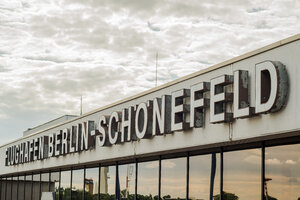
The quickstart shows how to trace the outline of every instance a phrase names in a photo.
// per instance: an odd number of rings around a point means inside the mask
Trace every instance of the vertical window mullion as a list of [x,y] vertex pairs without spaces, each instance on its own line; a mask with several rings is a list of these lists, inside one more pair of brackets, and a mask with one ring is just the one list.
[[223,158],[223,148],[221,148],[220,157],[220,200],[223,200],[223,165],[224,167]]
[[159,156],[159,175],[158,180],[159,178],[158,183],[158,199],[160,200],[161,198],[161,156]]
[[136,169],[135,174],[135,198],[133,199],[137,200],[137,191],[138,187],[137,189],[138,185],[137,186],[138,182],[138,159],[136,159],[135,162],[135,171]]
[[23,192],[23,196],[24,198],[23,199],[25,200],[26,196],[26,191],[25,193],[26,189],[26,174],[24,174],[24,179]]
[[16,194],[17,200],[19,199],[19,174],[17,177],[17,189]]
[[190,162],[189,164],[190,160],[189,152],[187,152],[187,156],[186,169],[187,170],[186,173],[186,200],[189,200],[189,170],[190,166],[189,168]]
[[62,195],[61,192],[61,169],[59,169],[59,181],[58,194],[58,198],[59,200],[62,199],[61,196]]
[[99,164],[98,171],[99,171],[98,174],[98,190],[97,199],[100,200],[100,191],[101,177],[101,164]]
[[12,193],[13,189],[12,191],[13,187],[13,175],[10,180],[10,200],[12,200]]
[[265,146],[264,141],[262,144],[261,155],[262,153],[261,158],[261,200],[263,200],[266,198],[264,197],[265,191],[265,185],[264,187],[265,181]]
[[42,184],[42,172],[40,172],[39,182],[40,180],[39,185],[39,199],[41,199],[41,195],[42,191],[41,193],[42,187],[41,188]]
[[48,183],[48,192],[52,191],[51,190],[51,171],[49,171],[48,175],[49,173],[49,177],[48,180],[49,178]]
[[7,199],[7,182],[8,178],[6,176],[5,187],[5,199]]
[[86,166],[84,166],[84,171],[83,184],[83,200],[85,200],[85,186],[86,172]]
[[73,168],[71,168],[71,172],[70,181],[70,200],[72,200],[72,189],[73,175]]
[[117,161],[116,163],[116,173],[115,180],[116,178],[115,183],[115,196],[116,200],[119,196],[119,193],[118,195],[120,188],[118,190],[119,184],[118,185],[119,181],[119,167],[118,169],[119,166]]
[[33,198],[33,194],[32,196],[33,192],[33,172],[31,175],[31,181],[30,194],[30,199],[32,200]]

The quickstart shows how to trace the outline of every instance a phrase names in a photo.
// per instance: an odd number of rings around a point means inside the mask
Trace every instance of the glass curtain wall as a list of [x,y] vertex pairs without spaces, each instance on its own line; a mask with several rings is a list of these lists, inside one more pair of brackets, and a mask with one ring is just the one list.
[[44,198],[46,197],[44,196],[48,194],[45,194],[50,191],[49,188],[51,186],[49,180],[49,172],[45,173],[42,173],[41,176],[41,197]]
[[40,174],[35,174],[33,175],[32,192],[33,190],[32,196],[32,200],[39,200],[40,198]]
[[117,186],[117,188],[119,187],[121,199],[125,199],[123,200],[130,199],[134,199],[135,193],[135,163],[131,163],[133,164],[120,165],[118,166],[119,172],[119,178],[117,181],[118,184],[119,182],[119,186]]
[[68,171],[61,171],[61,177],[60,182],[61,180],[60,187],[60,200],[70,200],[71,196],[71,190],[70,186],[71,184],[71,172],[70,170]]
[[12,193],[11,194],[12,200],[17,200],[17,194],[18,190],[17,192],[18,188],[18,177],[16,176],[15,175],[12,179]]
[[189,199],[194,199],[209,200],[213,199],[213,197],[217,198],[220,193],[220,154],[212,154],[195,156],[191,156],[189,160],[190,160],[189,169]]
[[265,150],[265,167],[266,169],[264,187],[265,193],[264,195],[266,199],[271,200],[299,200],[300,198],[300,144],[296,144],[294,145],[287,145],[283,146],[267,147]]
[[146,162],[138,163],[138,176],[137,195],[137,199],[147,199],[151,200],[158,199],[158,191],[159,171],[159,161],[152,161],[150,162]]
[[[233,151],[223,153],[223,167],[222,178],[220,173],[221,153],[214,154],[198,155],[189,157],[189,164],[187,157],[161,160],[161,167],[158,160],[138,163],[138,170],[135,163],[123,165],[118,165],[118,177],[117,175],[116,166],[102,166],[100,169],[100,182],[99,179],[99,167],[85,169],[85,180],[84,177],[84,169],[69,171],[55,172],[38,174],[15,177],[2,177],[0,186],[1,192],[0,200],[9,200],[37,200],[48,192],[55,192],[55,199],[59,199],[58,194],[60,190],[62,200],[69,199],[72,190],[72,200],[83,200],[84,195],[86,200],[94,200],[98,199],[98,192],[100,187],[100,200],[113,200],[117,199],[119,193],[121,199],[129,199],[131,200],[135,198],[135,176],[137,171],[137,200],[157,200],[159,191],[161,191],[161,199],[186,199],[188,190],[188,197],[192,200],[220,200],[220,184],[222,179],[223,191],[223,200],[261,200],[262,196],[267,200],[300,200],[300,144],[279,146],[266,147],[264,156],[261,148]],[[262,159],[265,155],[265,178],[262,184]],[[159,188],[159,178],[161,178],[161,188]],[[161,169],[161,177],[159,177],[159,169]],[[72,189],[71,186],[71,174],[72,172]],[[264,188],[264,195],[260,194]],[[189,166],[189,172],[187,172],[187,165]],[[188,173],[189,179],[186,178]]]
[[84,185],[83,187],[84,181],[84,169],[80,169],[78,170],[73,170],[72,173],[72,200],[82,200],[83,198],[83,191]]
[[18,200],[25,200],[24,198],[25,192],[24,188],[25,190],[25,185],[24,176],[19,176],[19,187],[18,192],[19,190],[18,196]]
[[51,172],[50,174],[51,178],[50,183],[51,187],[50,185],[51,190],[49,191],[54,192],[55,192],[55,200],[58,200],[59,198],[59,172]]
[[11,200],[11,196],[12,186],[12,178],[10,177],[8,177],[6,181],[7,181],[6,190],[6,198],[7,200]]
[[251,149],[249,150],[245,150],[229,152],[224,152],[224,167],[223,172],[224,176],[223,181],[223,197],[226,199],[230,198],[237,199],[250,200],[261,199],[261,149]]
[[116,166],[104,166],[106,167],[101,167],[100,182],[100,199],[111,200],[115,200],[116,182]]
[[85,185],[85,200],[97,200],[98,198],[99,178],[99,167],[95,167],[97,168],[86,168]]
[[187,161],[186,157],[182,158],[170,159],[162,160],[161,163],[161,195],[162,199],[186,199],[186,177],[187,171],[186,169]]

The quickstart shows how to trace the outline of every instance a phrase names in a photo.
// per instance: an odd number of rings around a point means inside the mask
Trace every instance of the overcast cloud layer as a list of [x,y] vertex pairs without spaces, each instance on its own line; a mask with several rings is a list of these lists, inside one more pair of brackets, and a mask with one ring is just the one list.
[[87,112],[128,96],[147,90],[155,86],[155,56],[158,51],[158,85],[162,84],[212,65],[298,33],[300,29],[300,1],[280,0],[276,1],[246,0],[204,0],[200,1],[184,0],[173,1],[125,0],[114,1],[80,0],[50,0],[46,1],[30,0],[24,1],[0,0],[0,144],[22,136],[22,132],[28,128],[35,126],[65,114],[79,114],[80,96],[83,95],[83,111]]

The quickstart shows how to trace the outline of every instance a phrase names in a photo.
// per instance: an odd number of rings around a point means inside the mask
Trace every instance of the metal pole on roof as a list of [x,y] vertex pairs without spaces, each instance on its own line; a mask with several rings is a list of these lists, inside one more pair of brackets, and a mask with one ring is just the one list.
[[156,78],[155,87],[157,87],[157,68],[158,56],[158,52],[156,52]]
[[82,114],[82,94],[81,96],[80,109],[80,117]]

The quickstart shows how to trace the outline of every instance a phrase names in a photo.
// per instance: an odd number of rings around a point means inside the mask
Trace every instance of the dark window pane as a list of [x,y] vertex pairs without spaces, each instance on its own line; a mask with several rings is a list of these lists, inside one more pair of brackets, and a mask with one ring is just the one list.
[[125,165],[119,165],[119,178],[120,190],[121,198],[124,199],[134,199],[135,191],[135,164],[127,164]]
[[3,179],[2,177],[2,190],[1,199],[5,199],[6,195],[6,190],[7,184],[5,176]]
[[17,198],[17,192],[18,182],[18,178],[16,175],[14,178],[13,176],[12,187],[12,200],[16,200]]
[[59,172],[51,172],[51,192],[55,192],[55,199],[58,200],[59,198],[58,199],[59,185]]
[[24,178],[26,178],[25,181],[25,198],[26,200],[30,200],[31,198],[31,190],[32,192],[31,187],[32,179],[32,175],[28,175]]
[[42,173],[41,182],[41,193],[42,197],[48,194],[46,193],[49,193],[49,173]]
[[266,166],[266,180],[265,184],[266,192],[269,194],[267,195],[275,198],[279,200],[298,200],[300,197],[300,153],[299,155],[300,149],[300,144],[291,145],[272,147],[266,148],[265,152],[266,154],[265,160]]
[[189,182],[189,197],[190,199],[194,199],[209,200],[211,195],[214,196],[218,195],[220,192],[220,175],[219,177],[220,171],[220,154],[208,154],[210,155],[206,155],[194,156],[190,157],[190,169],[189,173],[190,177]]
[[162,160],[161,173],[161,197],[164,199],[185,199],[186,197],[186,163],[187,159],[185,158],[176,158],[178,159],[174,159]]
[[88,200],[97,200],[98,194],[98,187],[99,183],[98,181],[99,173],[99,169],[98,167],[96,168],[87,168],[86,171],[85,188],[85,199]]
[[0,199],[4,199],[6,197],[4,196],[5,190],[5,178],[2,178],[1,176],[0,181],[0,190],[1,194],[0,195]]
[[158,182],[159,166],[159,162],[157,161],[150,161],[152,162],[148,162],[138,163],[138,185],[137,189],[138,199],[154,199],[155,195],[157,198],[158,194]]
[[33,190],[32,199],[35,200],[39,200],[40,198],[39,199],[40,185],[40,174],[34,174],[33,177]]
[[25,184],[24,180],[24,176],[19,176],[19,189],[18,200],[24,200],[24,185],[25,187],[24,182]]
[[6,198],[7,200],[11,200],[11,191],[12,187],[11,189],[12,185],[12,179],[13,178],[9,177],[7,179],[7,187]]
[[73,170],[72,185],[72,200],[82,200],[83,196],[83,184],[84,174],[84,170],[82,169],[78,170]]
[[70,200],[70,195],[71,191],[70,187],[71,179],[71,171],[61,171],[61,186],[60,190],[61,200]]
[[259,200],[261,197],[261,149],[253,149],[249,150],[244,150],[240,151],[228,152],[224,153],[224,176],[223,189],[225,197],[230,196],[236,196],[242,200]]
[[116,168],[115,166],[111,166],[109,167],[101,167],[101,172],[100,189],[101,199],[110,200],[115,200],[115,190],[116,172]]

